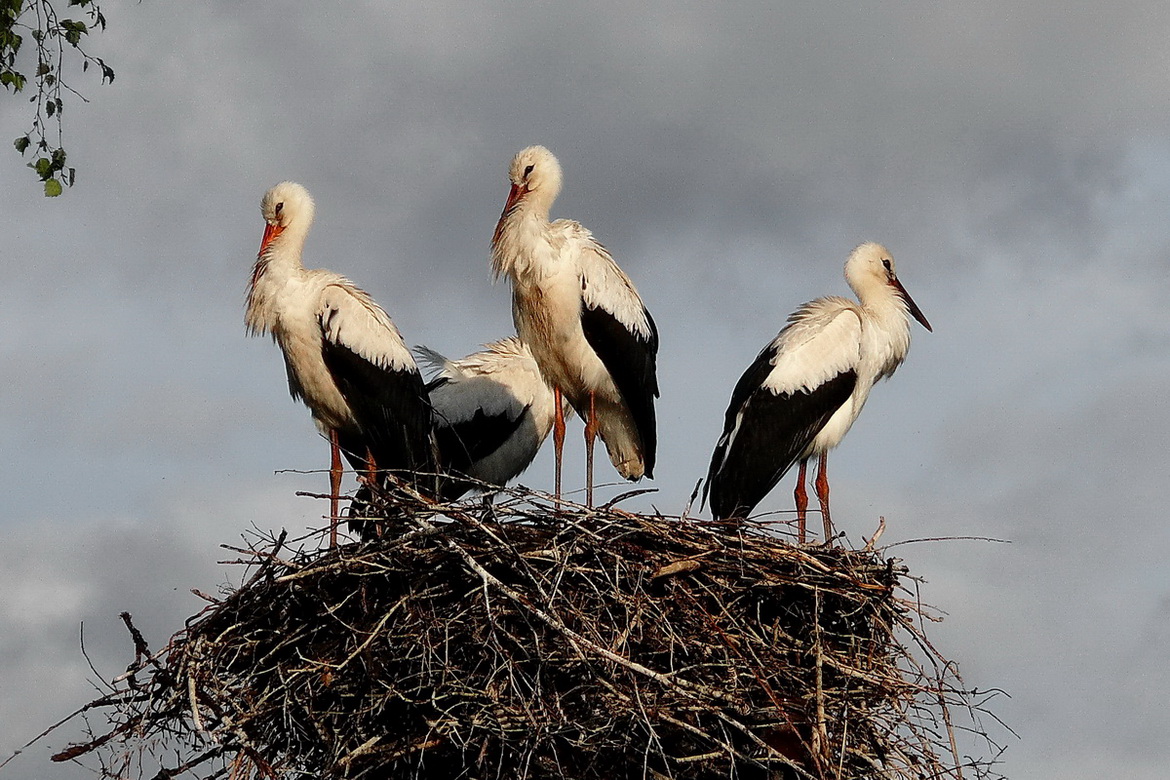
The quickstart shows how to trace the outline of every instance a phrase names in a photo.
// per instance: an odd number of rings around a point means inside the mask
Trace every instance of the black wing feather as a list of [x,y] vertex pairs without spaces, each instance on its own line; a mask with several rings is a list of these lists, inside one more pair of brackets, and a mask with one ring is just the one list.
[[[704,491],[716,519],[747,516],[774,487],[836,411],[848,400],[856,385],[857,374],[851,370],[837,375],[809,392],[800,391],[776,394],[761,386],[772,369],[773,348],[767,348],[762,352],[739,380],[726,413],[724,430],[713,454]],[[742,411],[742,420],[733,442],[728,440]]]
[[735,421],[740,409],[744,407],[752,395],[759,390],[773,369],[772,362],[776,354],[775,346],[769,345],[762,350],[741,376],[734,387],[728,407],[725,413],[725,424],[720,438],[713,453],[707,477],[703,487],[702,503],[706,503],[727,449],[729,436],[735,425]]
[[[434,472],[433,450],[431,444],[431,409],[421,375],[415,370],[394,370],[380,367],[345,346],[334,343],[323,337],[322,348],[325,363],[362,428],[359,435],[372,454],[379,469],[401,471]],[[350,447],[359,446],[351,441]]]
[[582,301],[581,324],[586,340],[608,370],[630,411],[642,442],[646,476],[652,478],[656,457],[656,427],[654,401],[659,395],[656,373],[656,358],[659,345],[659,335],[653,319],[647,310],[643,309],[651,331],[648,339],[634,333],[611,313],[602,308],[591,308]]
[[[454,423],[440,420],[435,427],[435,435],[439,450],[442,470],[449,475],[468,474],[473,464],[491,455],[508,441],[522,425],[529,410],[528,405],[513,420],[506,414],[488,415],[481,409],[476,411],[471,419]],[[444,500],[454,500],[468,491],[474,485],[456,479],[444,482],[442,492]]]

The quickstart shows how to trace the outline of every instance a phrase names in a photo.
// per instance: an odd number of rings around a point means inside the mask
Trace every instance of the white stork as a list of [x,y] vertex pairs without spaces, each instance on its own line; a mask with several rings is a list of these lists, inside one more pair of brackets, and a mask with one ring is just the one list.
[[805,304],[789,317],[787,325],[746,370],[735,387],[726,413],[724,430],[714,450],[704,491],[715,518],[746,517],[797,460],[800,466],[795,493],[799,540],[804,542],[807,495],[805,485],[807,460],[817,454],[819,462],[815,486],[820,505],[827,543],[832,536],[826,463],[827,452],[839,444],[860,412],[875,381],[891,376],[906,357],[910,342],[909,320],[912,315],[930,332],[931,326],[896,276],[894,261],[888,250],[876,243],[863,243],[852,252],[845,265],[845,278],[861,303],[837,296],[823,297]]
[[562,171],[556,157],[541,145],[519,151],[510,165],[511,190],[492,239],[493,276],[508,275],[513,285],[513,316],[519,337],[528,345],[541,371],[555,391],[554,441],[556,460],[555,493],[560,496],[564,422],[559,398],[563,395],[584,420],[587,457],[587,502],[592,505],[594,436],[600,435],[619,474],[630,481],[653,476],[656,448],[654,400],[659,394],[656,376],[657,328],[631,281],[587,229],[572,220],[549,221],[549,211],[562,186]]
[[339,274],[324,269],[306,270],[302,264],[303,247],[314,216],[315,204],[303,186],[285,181],[266,192],[260,207],[267,226],[249,284],[245,323],[250,334],[270,334],[284,354],[290,393],[308,406],[317,425],[331,442],[331,545],[336,543],[342,450],[353,467],[372,475],[375,469],[432,472],[431,416],[421,375],[395,324],[367,293]]
[[[415,347],[416,354],[438,372],[427,385],[431,403],[442,472],[452,475],[465,475],[479,482],[502,486],[517,476],[529,466],[553,427],[555,416],[554,392],[544,379],[529,349],[516,336],[485,344],[485,349],[458,360],[449,360],[442,355],[425,347]],[[446,500],[456,500],[477,484],[456,478],[444,481],[439,493]]]

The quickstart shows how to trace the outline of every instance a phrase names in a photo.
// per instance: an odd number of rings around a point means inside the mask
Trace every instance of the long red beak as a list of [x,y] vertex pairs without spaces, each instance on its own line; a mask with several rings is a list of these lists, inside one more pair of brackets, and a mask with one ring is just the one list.
[[492,241],[493,245],[498,242],[499,237],[502,231],[504,219],[522,197],[529,192],[527,186],[512,184],[506,203],[496,227]]
[[933,332],[929,323],[917,305],[898,279],[895,277],[891,279],[891,283],[899,292],[905,301],[912,316],[930,332]]
[[276,238],[280,235],[284,228],[283,226],[266,223],[261,245],[258,254],[263,254],[268,245]]

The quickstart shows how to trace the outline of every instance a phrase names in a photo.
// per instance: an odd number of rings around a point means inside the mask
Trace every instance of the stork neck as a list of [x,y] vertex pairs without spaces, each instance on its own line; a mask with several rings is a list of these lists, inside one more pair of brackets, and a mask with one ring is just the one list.
[[894,289],[887,288],[889,293],[871,296],[861,304],[869,315],[866,319],[865,329],[872,344],[873,354],[879,357],[882,376],[888,376],[903,360],[908,350],[910,341],[910,315],[906,303]]
[[518,210],[528,218],[548,223],[551,206],[555,202],[558,192],[542,188],[530,191],[522,201]]
[[254,263],[248,293],[249,326],[262,331],[268,327],[253,323],[253,319],[258,317],[257,323],[265,319],[264,311],[271,303],[290,278],[294,277],[304,272],[301,255],[305,237],[304,231],[293,232],[290,236],[291,226],[270,242]]
[[550,225],[549,214],[549,208],[552,202],[542,202],[538,192],[529,192],[513,209],[507,216],[506,227],[514,231],[527,236],[533,236],[539,234],[547,234]]
[[263,265],[270,274],[285,274],[303,269],[302,256],[307,233],[306,229],[295,224],[290,224],[277,236],[269,243],[257,260],[257,266]]
[[881,320],[892,322],[895,315],[897,322],[909,324],[909,314],[906,303],[897,292],[891,287],[884,285],[881,290],[870,291],[871,294],[859,298],[862,306]]
[[496,241],[492,248],[493,269],[496,275],[507,274],[516,279],[530,274],[541,265],[536,254],[549,252],[549,236],[550,226],[547,209],[532,208],[530,202],[524,201],[510,212],[502,215]]

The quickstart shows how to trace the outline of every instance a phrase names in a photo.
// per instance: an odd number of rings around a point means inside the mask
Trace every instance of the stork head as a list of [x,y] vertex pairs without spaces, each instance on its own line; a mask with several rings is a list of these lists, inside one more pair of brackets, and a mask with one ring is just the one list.
[[923,314],[897,277],[894,259],[888,249],[878,243],[868,242],[860,245],[851,253],[845,264],[845,274],[847,281],[863,305],[891,292],[904,306],[905,310],[928,330],[933,330]]
[[562,186],[562,170],[556,157],[544,146],[531,146],[519,152],[513,159],[509,169],[509,177],[511,189],[505,209],[505,213],[522,200],[531,202],[536,207],[547,210],[556,198]]
[[313,220],[315,209],[314,202],[306,189],[298,183],[286,181],[274,186],[265,193],[261,203],[261,209],[266,225],[260,251],[262,255],[270,244],[288,229],[298,234],[302,240]]

